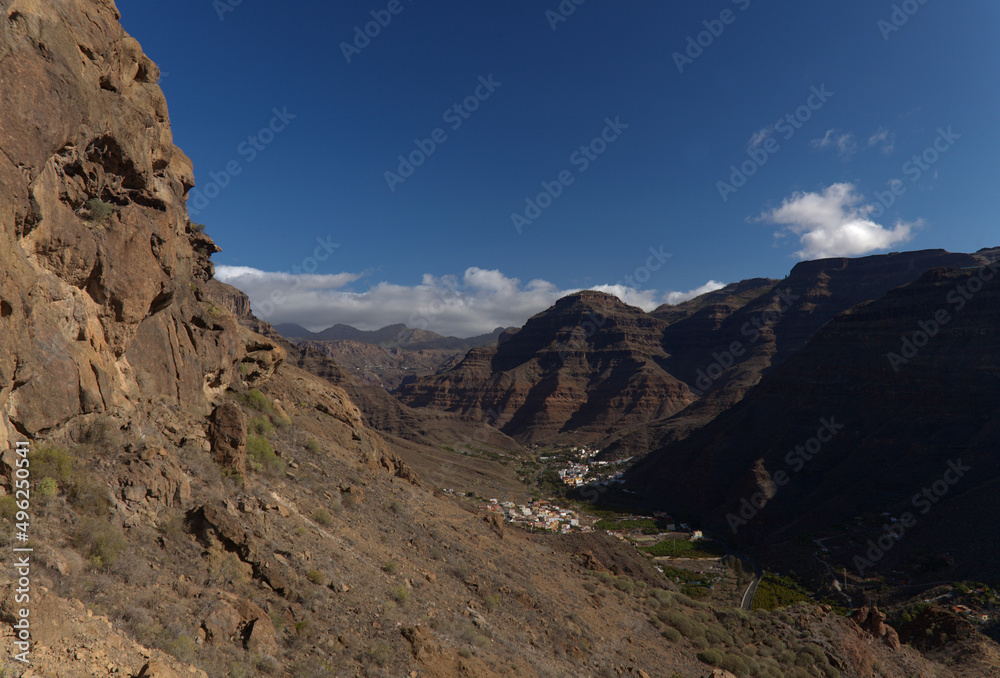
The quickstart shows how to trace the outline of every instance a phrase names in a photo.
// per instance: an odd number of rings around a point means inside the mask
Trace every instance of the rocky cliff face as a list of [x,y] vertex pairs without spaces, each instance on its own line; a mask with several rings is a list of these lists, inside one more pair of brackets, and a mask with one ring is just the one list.
[[166,101],[158,85],[159,69],[143,54],[139,44],[122,30],[114,2],[9,0],[0,3],[0,167],[0,324],[4,341],[0,342],[0,446],[16,431],[29,436],[58,429],[80,415],[103,413],[129,414],[145,401],[157,400],[195,411],[206,411],[210,401],[227,387],[245,359],[271,370],[280,357],[267,342],[250,342],[238,332],[233,318],[202,299],[201,289],[212,273],[211,254],[217,250],[211,239],[190,226],[184,200],[194,181],[191,162],[172,142]]
[[496,347],[473,349],[456,368],[400,387],[399,396],[403,402],[416,407],[433,407],[482,418],[522,442],[592,441],[603,437],[615,429],[675,413],[695,400],[690,390],[662,367],[669,357],[660,342],[667,323],[602,292],[583,292],[563,298],[552,308],[531,318],[521,330],[504,334]]
[[660,307],[653,314],[671,321],[664,333],[664,348],[671,354],[664,367],[686,383],[700,396],[694,404],[673,416],[619,433],[601,445],[612,456],[629,456],[679,441],[737,403],[770,371],[801,348],[821,328],[835,316],[863,302],[879,299],[892,289],[911,282],[932,268],[973,266],[989,259],[989,253],[955,254],[939,249],[850,259],[838,258],[798,263],[783,281],[757,279],[735,284],[674,307]]
[[[1000,476],[1000,460],[997,455],[1000,408],[1000,273],[981,264],[970,268],[934,269],[876,301],[864,303],[830,321],[803,347],[769,373],[741,402],[683,441],[656,450],[631,475],[631,480],[655,505],[700,517],[721,532],[749,543],[772,555],[796,553],[800,562],[810,560],[814,545],[803,546],[797,535],[832,538],[834,556],[852,569],[854,556],[867,554],[866,539],[881,537],[885,511],[898,520],[907,512],[918,520],[908,537],[889,540],[890,547],[869,570],[886,573],[894,567],[915,565],[909,558],[922,551],[953,558],[954,566],[944,577],[993,576],[1000,571],[1000,560],[981,546],[1000,538],[996,498],[990,489]],[[919,498],[924,487],[936,488],[931,498]]]

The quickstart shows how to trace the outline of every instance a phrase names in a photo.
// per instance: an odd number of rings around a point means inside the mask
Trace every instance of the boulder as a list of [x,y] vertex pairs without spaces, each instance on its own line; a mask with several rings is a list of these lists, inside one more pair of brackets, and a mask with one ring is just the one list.
[[246,475],[246,451],[247,431],[246,420],[240,408],[235,403],[223,403],[218,406],[213,413],[209,430],[209,437],[216,462],[221,465],[234,470],[241,475]]
[[181,678],[178,673],[161,662],[155,661],[151,661],[143,666],[136,678]]
[[202,623],[202,627],[206,633],[208,641],[216,644],[230,641],[236,634],[241,622],[240,614],[230,605],[223,601],[216,601],[210,606]]
[[245,648],[249,651],[264,655],[273,656],[278,653],[278,648],[275,630],[269,618],[265,616],[248,623],[244,630],[243,643]]

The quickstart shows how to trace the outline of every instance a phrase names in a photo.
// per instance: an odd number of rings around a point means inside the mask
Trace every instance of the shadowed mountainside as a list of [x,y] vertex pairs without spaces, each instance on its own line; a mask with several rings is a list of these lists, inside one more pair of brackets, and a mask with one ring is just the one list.
[[[838,536],[836,557],[851,568],[854,556],[865,552],[866,539],[880,537],[883,511],[897,518],[909,511],[918,518],[917,526],[869,570],[886,573],[897,567],[912,570],[915,555],[922,551],[953,556],[955,567],[930,577],[1000,579],[1000,554],[990,547],[1000,536],[996,488],[1000,482],[1000,320],[1000,281],[989,268],[933,269],[914,282],[836,317],[795,353],[763,378],[740,402],[686,439],[654,451],[628,474],[629,483],[654,506],[698,517],[708,526],[752,546],[780,562],[807,562],[816,547],[802,542],[799,535]],[[930,501],[913,498],[946,476],[948,491]],[[855,515],[879,519],[867,530],[854,525]],[[828,426],[817,452],[814,440],[826,422],[834,422],[835,435]],[[758,494],[759,512],[746,509],[742,502]]]

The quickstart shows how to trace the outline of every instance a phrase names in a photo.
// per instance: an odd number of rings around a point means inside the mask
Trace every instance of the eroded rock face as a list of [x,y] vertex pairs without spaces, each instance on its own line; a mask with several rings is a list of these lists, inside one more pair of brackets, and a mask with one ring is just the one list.
[[662,367],[669,356],[661,344],[667,323],[601,292],[583,292],[560,299],[554,307],[531,318],[520,331],[504,335],[497,346],[472,349],[461,363],[451,370],[404,385],[397,394],[406,405],[435,407],[487,421],[520,442],[564,439],[585,442],[599,439],[613,431],[678,412],[696,399],[691,390]]
[[29,0],[1,0],[0,9],[0,359],[0,447],[16,431],[31,437],[57,429],[80,413],[127,413],[143,401],[165,402],[208,414],[209,402],[240,376],[240,362],[249,357],[251,375],[266,379],[284,358],[283,351],[240,330],[232,315],[204,299],[200,290],[213,273],[209,256],[219,249],[188,221],[184,200],[194,181],[191,161],[173,144],[166,102],[158,83],[159,71],[120,25],[114,3],[80,0],[46,3]]
[[850,618],[860,629],[868,633],[875,638],[881,640],[893,650],[899,650],[901,646],[898,634],[894,628],[884,623],[887,616],[876,607],[863,606],[853,612]]
[[247,435],[247,428],[245,418],[240,408],[232,403],[222,403],[215,409],[209,429],[209,437],[216,462],[225,467],[232,469],[245,476],[247,455],[246,449]]

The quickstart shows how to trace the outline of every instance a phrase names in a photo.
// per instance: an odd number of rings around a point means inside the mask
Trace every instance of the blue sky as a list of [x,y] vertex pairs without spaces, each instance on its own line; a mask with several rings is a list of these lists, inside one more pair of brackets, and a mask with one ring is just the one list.
[[[198,183],[188,207],[224,250],[215,257],[220,277],[250,292],[257,314],[272,322],[297,322],[317,330],[339,321],[370,329],[397,321],[462,336],[520,323],[569,290],[599,286],[647,309],[720,284],[757,276],[783,277],[799,259],[929,248],[970,251],[997,244],[994,199],[1000,141],[997,131],[1000,7],[992,0],[808,3],[719,0],[694,4],[556,0],[522,3],[401,0],[345,3],[118,0],[123,24],[161,68],[176,142],[193,160]],[[398,156],[422,162],[410,174]]]

